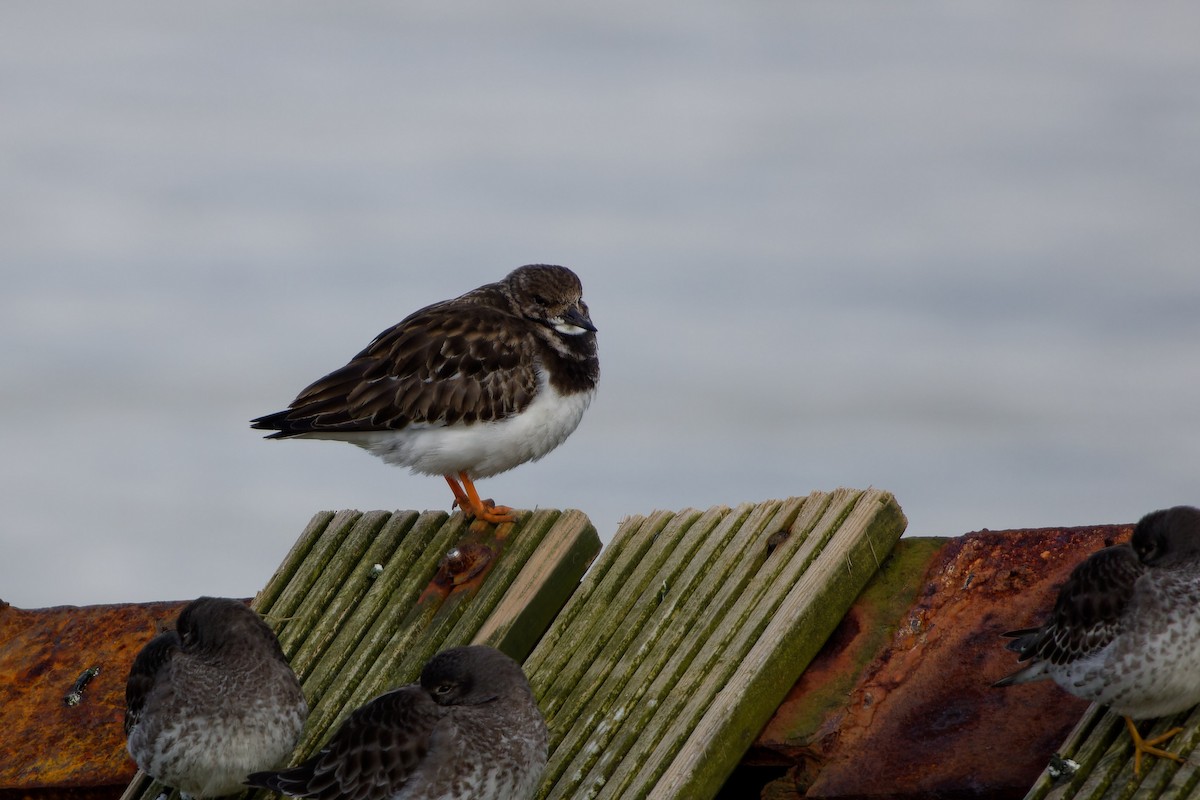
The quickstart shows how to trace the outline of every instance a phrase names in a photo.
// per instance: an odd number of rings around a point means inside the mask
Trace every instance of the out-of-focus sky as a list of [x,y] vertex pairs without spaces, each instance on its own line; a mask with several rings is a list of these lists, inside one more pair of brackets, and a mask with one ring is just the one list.
[[380,331],[419,307],[498,279],[524,262],[565,263],[580,274],[601,340],[600,394],[574,436],[542,461],[480,483],[483,494],[516,506],[580,507],[608,539],[622,517],[659,508],[706,507],[850,486],[893,490],[917,535],[956,535],[973,529],[1128,522],[1157,507],[1200,502],[1200,12],[1197,4],[829,3],[418,3],[7,4],[0,9],[0,338],[0,598],[20,607],[252,594],[265,582],[315,510],[450,507],[442,479],[407,474],[341,442],[263,442],[246,421],[285,406],[302,386],[342,364]]

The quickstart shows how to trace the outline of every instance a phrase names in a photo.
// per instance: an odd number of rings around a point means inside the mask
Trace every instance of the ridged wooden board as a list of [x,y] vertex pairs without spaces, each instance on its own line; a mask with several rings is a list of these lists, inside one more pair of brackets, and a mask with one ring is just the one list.
[[1187,759],[1182,765],[1168,759],[1143,757],[1141,777],[1135,775],[1132,742],[1122,717],[1100,706],[1091,705],[1061,748],[1058,755],[1041,775],[1026,796],[1027,800],[1122,800],[1160,798],[1167,800],[1181,800],[1200,796],[1200,708],[1162,719],[1140,721],[1139,729],[1145,738],[1152,738],[1175,727],[1183,726],[1184,730],[1160,746]]
[[[538,510],[523,513],[514,525],[467,527],[461,513],[427,512],[321,512],[315,516],[252,605],[277,632],[284,651],[300,678],[311,712],[292,762],[300,761],[321,746],[349,712],[383,691],[415,679],[425,661],[444,648],[475,642],[496,646],[522,662],[577,586],[600,548],[599,538],[589,519],[579,511]],[[138,774],[122,798],[157,799],[164,787]],[[470,558],[485,548],[498,555],[490,559]],[[274,796],[264,790],[255,797]]]
[[889,492],[843,489],[799,498],[698,511],[662,512],[627,519],[524,665],[551,730],[551,756],[538,798],[713,798],[757,734],[904,530],[906,518]]

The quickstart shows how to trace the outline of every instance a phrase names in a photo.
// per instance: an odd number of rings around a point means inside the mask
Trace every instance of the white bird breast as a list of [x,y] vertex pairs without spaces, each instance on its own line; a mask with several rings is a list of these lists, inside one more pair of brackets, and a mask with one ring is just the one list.
[[360,446],[391,464],[410,468],[414,472],[431,475],[453,475],[463,470],[473,479],[486,478],[509,470],[525,462],[538,460],[562,443],[578,426],[596,390],[562,395],[550,385],[545,372],[539,375],[539,388],[533,401],[523,412],[501,420],[463,425],[412,424],[402,430],[346,433],[312,437],[343,440]]

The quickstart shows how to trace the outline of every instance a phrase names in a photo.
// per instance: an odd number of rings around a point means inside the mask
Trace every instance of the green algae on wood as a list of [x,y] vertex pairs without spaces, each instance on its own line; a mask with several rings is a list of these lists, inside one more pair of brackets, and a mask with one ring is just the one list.
[[944,538],[924,537],[905,537],[897,542],[839,624],[839,631],[848,626],[851,639],[841,644],[832,661],[826,661],[825,655],[831,643],[840,636],[836,633],[819,656],[790,690],[787,698],[774,714],[757,742],[768,750],[778,746],[789,748],[812,746],[821,736],[825,725],[844,711],[848,696],[871,663],[887,645],[896,632],[906,611],[925,588],[924,578],[932,560],[948,541]]
[[[322,745],[349,712],[379,693],[416,678],[423,663],[437,651],[477,639],[502,647],[520,662],[536,643],[536,634],[514,631],[526,623],[544,628],[572,594],[600,548],[599,537],[587,517],[576,511],[543,510],[519,513],[517,522],[498,526],[468,524],[461,513],[427,512],[321,512],[315,515],[253,604],[277,633],[284,650],[299,675],[311,712],[291,763],[302,761]],[[464,542],[482,546],[491,552],[482,569],[455,574],[451,551]],[[164,788],[139,772],[121,800],[155,800]],[[522,608],[516,609],[509,592],[519,593]],[[275,795],[263,790],[251,796],[264,799]]]
[[1144,737],[1152,738],[1178,726],[1185,729],[1160,746],[1186,759],[1183,765],[1168,759],[1149,756],[1143,758],[1141,776],[1135,776],[1133,770],[1133,746],[1122,716],[1093,703],[1085,713],[1053,759],[1028,792],[1025,800],[1151,800],[1183,800],[1194,797],[1200,789],[1200,755],[1196,752],[1200,743],[1200,708],[1155,720],[1139,721],[1139,729]]
[[[729,571],[720,582],[720,590],[708,605],[724,610],[723,614],[709,615],[701,607],[696,623],[688,632],[688,646],[682,650],[692,661],[680,663],[676,676],[660,675],[655,682],[665,694],[658,713],[643,728],[649,736],[640,735],[598,796],[612,798],[655,787],[721,690],[728,682],[772,613],[773,598],[767,597],[772,587],[780,588],[793,585],[810,562],[811,557],[835,529],[830,523],[842,515],[855,493],[845,491],[762,504],[747,519],[742,530],[757,546],[736,539],[731,555],[750,554],[750,558],[727,558]],[[712,792],[680,795],[702,797]],[[745,748],[735,744],[737,756]]]
[[492,612],[476,633],[473,643],[487,643],[509,654],[516,653],[529,654],[563,606],[552,597],[543,596],[548,592],[558,592],[560,587],[578,583],[578,576],[586,573],[595,555],[592,545],[598,534],[580,510],[565,510],[563,524],[564,535],[542,538],[538,547],[523,564],[519,574],[514,577],[508,590],[496,603]]
[[781,501],[628,519],[525,665],[550,724],[552,751],[539,798],[713,797],[745,749],[903,531],[905,518],[889,493],[841,490]]
[[818,555],[808,562],[798,582],[785,596],[766,625],[750,644],[750,649],[729,680],[718,688],[717,701],[706,708],[697,726],[691,729],[687,741],[650,794],[651,798],[694,797],[713,794],[721,786],[743,753],[792,685],[778,680],[781,673],[798,677],[816,653],[905,528],[905,520],[896,502],[889,496],[860,497],[849,515],[838,521],[838,532],[862,532],[857,535],[831,536]]

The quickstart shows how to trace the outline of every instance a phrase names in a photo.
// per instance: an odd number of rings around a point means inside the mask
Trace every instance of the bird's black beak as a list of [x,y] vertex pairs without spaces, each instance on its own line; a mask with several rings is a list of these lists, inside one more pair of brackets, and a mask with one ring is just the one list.
[[565,312],[563,316],[564,322],[584,329],[591,332],[596,332],[597,330],[587,314],[583,312],[576,307],[572,307]]

